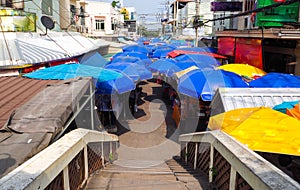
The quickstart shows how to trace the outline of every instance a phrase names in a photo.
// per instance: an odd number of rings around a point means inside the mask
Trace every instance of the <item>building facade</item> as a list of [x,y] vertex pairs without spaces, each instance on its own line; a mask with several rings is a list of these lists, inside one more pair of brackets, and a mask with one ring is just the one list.
[[113,8],[110,3],[103,2],[89,1],[88,1],[86,5],[86,11],[89,15],[90,16],[85,18],[85,25],[87,29],[87,33],[92,36],[114,35],[118,35],[119,34],[124,22],[124,18],[122,14],[116,9]]
[[[225,15],[232,15],[232,17],[224,20],[216,20],[213,22],[222,22],[224,26],[215,31],[215,35],[218,40],[218,52],[229,57],[231,63],[246,63],[257,67],[263,69],[267,72],[279,72],[300,75],[300,28],[298,24],[299,22],[299,1],[277,1],[259,0],[255,1],[251,0],[244,0],[242,6],[242,11],[239,13],[248,13],[240,16],[236,16],[230,11],[225,11]],[[220,14],[215,11],[215,15]]]

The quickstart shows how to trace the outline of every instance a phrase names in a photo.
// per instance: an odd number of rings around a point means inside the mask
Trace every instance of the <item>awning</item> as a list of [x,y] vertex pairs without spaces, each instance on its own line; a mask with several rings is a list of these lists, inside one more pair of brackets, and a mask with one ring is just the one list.
[[60,60],[69,59],[73,57],[79,56],[94,50],[97,50],[101,48],[108,48],[110,44],[103,41],[91,39],[81,35],[80,33],[60,32],[50,32],[45,36],[43,36],[39,33],[11,33],[7,32],[0,36],[0,68],[10,68],[23,67],[29,65]]

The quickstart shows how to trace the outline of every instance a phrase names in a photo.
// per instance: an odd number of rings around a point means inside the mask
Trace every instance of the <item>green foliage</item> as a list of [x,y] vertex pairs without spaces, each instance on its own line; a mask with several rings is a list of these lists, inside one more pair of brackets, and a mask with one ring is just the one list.
[[111,5],[112,5],[113,8],[115,8],[119,2],[120,1],[112,1]]

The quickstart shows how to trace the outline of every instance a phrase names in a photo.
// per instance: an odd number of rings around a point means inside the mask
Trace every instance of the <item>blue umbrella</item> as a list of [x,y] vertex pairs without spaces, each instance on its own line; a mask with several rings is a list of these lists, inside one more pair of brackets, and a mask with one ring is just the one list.
[[98,67],[89,66],[87,65],[76,64],[64,64],[39,70],[23,75],[25,77],[46,80],[64,80],[72,78],[81,77],[93,77],[98,92],[104,92],[109,94],[117,92],[120,94],[126,92],[133,90],[135,86],[134,82],[127,76],[115,71]]
[[170,69],[172,69],[176,71],[180,71],[181,70],[180,68],[175,66],[175,62],[174,60],[165,58],[166,59],[160,59],[154,62],[148,67],[151,71],[156,72],[158,72],[162,74],[166,74]]
[[173,59],[178,62],[188,62],[186,61],[194,62],[201,65],[211,65],[211,67],[216,67],[220,66],[220,63],[213,57],[208,55],[202,54],[185,54],[183,55],[177,56],[177,57]]
[[147,54],[149,53],[149,51],[145,46],[141,45],[128,45],[122,48],[123,50],[123,52],[137,52]]
[[[215,59],[209,59],[213,61],[213,62],[208,61],[204,59],[205,60],[200,59],[196,62],[190,60],[184,61],[179,61],[174,63],[174,65],[182,70],[186,69],[192,66],[195,66],[202,70],[212,69],[216,68],[217,62],[216,63]],[[172,76],[174,73],[179,71],[170,69],[167,74],[168,76]]]
[[112,60],[120,56],[121,56],[135,57],[140,59],[144,62],[143,63],[147,65],[152,63],[151,59],[145,54],[137,52],[122,52],[115,54],[112,58]]
[[105,68],[110,69],[111,69],[125,73],[127,75],[134,80],[134,81],[151,79],[152,77],[152,73],[148,70],[142,65],[140,65],[133,63],[123,62],[119,62],[117,63],[113,63],[106,66]]
[[153,53],[151,57],[154,58],[163,58],[167,57],[168,53],[174,50],[170,48],[166,48],[164,49],[156,49]]
[[178,83],[178,91],[181,93],[194,98],[200,98],[204,101],[211,101],[213,97],[216,90],[221,87],[232,87],[245,88],[249,85],[238,75],[234,73],[222,70],[204,70],[206,71],[200,70],[194,70],[187,73],[180,77]]
[[83,65],[86,65],[99,67],[103,67],[107,62],[98,52],[90,52],[85,54],[80,58],[79,59],[79,63]]
[[300,88],[300,78],[297,76],[292,75],[288,74],[271,72],[272,73],[267,73],[267,74],[261,77],[250,82],[249,85],[250,87],[263,88]]
[[141,59],[137,57],[125,56],[117,56],[117,57],[112,59],[108,64],[110,64],[120,62],[126,62],[135,63],[143,60],[141,60]]

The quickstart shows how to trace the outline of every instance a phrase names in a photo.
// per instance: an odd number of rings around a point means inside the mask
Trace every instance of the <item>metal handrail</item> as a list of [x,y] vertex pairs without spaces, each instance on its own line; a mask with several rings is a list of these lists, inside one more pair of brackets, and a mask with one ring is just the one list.
[[[112,143],[118,143],[118,137],[115,135],[109,134],[105,132],[100,132],[84,129],[76,129],[67,134],[57,141],[42,151],[2,178],[0,180],[0,189],[44,189],[58,176],[63,172],[63,189],[70,189],[69,182],[71,177],[68,173],[68,166],[71,161],[81,152],[83,152],[84,162],[83,160],[84,166],[78,165],[78,167],[83,167],[84,173],[84,179],[82,183],[86,181],[89,175],[88,170],[88,152],[87,148],[89,143],[100,142],[102,147],[104,143],[110,143],[110,149],[109,154],[113,153],[112,152]],[[104,160],[104,156],[108,156],[109,155],[104,155],[102,150],[102,161]]]
[[[199,150],[200,150],[201,143],[209,143],[210,147],[208,148],[210,152],[209,165],[209,181],[213,183],[213,173],[212,169],[214,161],[214,156],[215,152],[220,153],[225,160],[230,164],[230,168],[229,189],[236,189],[236,183],[237,173],[254,189],[284,189],[289,190],[296,189],[300,189],[300,185],[290,177],[286,174],[267,161],[262,157],[254,152],[244,145],[235,140],[234,138],[219,130],[214,131],[210,131],[180,135],[179,140],[184,147],[181,148],[186,153],[183,155],[188,155],[187,149],[188,143],[195,143],[194,158],[194,169],[197,169]],[[185,158],[186,162],[189,159]]]

